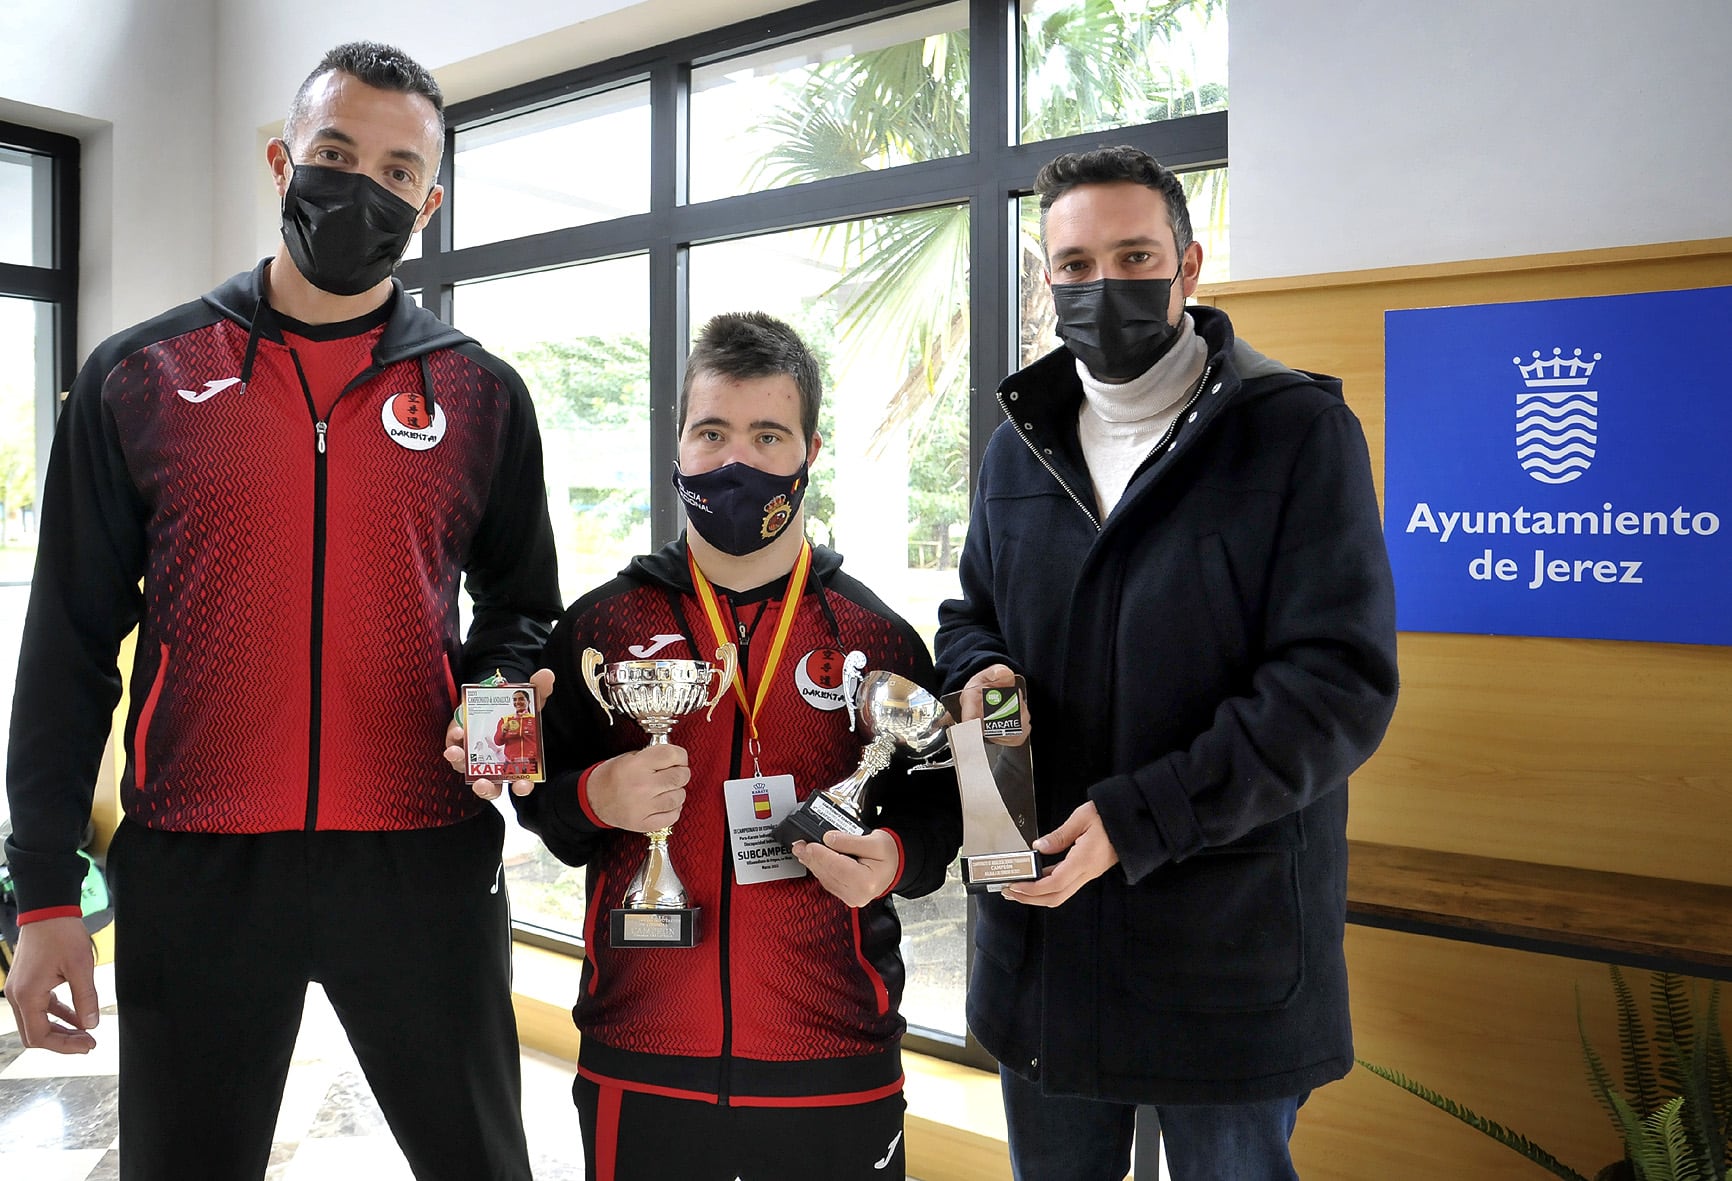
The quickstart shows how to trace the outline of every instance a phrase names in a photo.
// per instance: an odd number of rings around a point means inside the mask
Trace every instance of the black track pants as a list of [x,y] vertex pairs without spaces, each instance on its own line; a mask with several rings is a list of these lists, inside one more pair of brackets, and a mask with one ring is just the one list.
[[503,821],[492,808],[478,818],[445,828],[396,832],[293,832],[246,835],[163,833],[123,821],[108,855],[116,902],[116,972],[120,1033],[120,1165],[123,1181],[241,1181],[263,1177],[309,980],[323,984],[387,1120],[419,1181],[530,1181],[520,1110],[520,1055],[510,997],[509,914],[499,866]]

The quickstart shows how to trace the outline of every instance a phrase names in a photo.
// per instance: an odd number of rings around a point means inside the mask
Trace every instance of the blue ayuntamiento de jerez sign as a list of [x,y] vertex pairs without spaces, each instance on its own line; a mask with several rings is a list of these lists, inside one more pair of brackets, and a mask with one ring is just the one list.
[[1387,312],[1385,533],[1397,583],[1398,625],[1402,630],[1557,636],[1732,645],[1732,287],[1699,290]]

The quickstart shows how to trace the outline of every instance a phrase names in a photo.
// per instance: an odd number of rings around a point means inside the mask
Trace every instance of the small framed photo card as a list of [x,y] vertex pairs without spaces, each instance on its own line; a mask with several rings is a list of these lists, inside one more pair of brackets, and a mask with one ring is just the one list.
[[483,778],[498,782],[518,780],[545,781],[543,742],[533,687],[526,683],[503,683],[486,685],[467,684],[462,687],[467,749],[466,779],[471,782]]

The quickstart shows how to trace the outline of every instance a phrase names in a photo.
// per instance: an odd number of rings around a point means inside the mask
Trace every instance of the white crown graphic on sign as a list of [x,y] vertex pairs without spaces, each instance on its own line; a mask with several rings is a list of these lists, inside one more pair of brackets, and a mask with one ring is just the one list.
[[1579,478],[1592,464],[1597,443],[1597,391],[1585,389],[1602,354],[1597,352],[1585,360],[1579,347],[1570,357],[1563,357],[1561,348],[1554,348],[1548,360],[1536,349],[1529,364],[1517,357],[1511,359],[1521,373],[1526,389],[1516,395],[1516,455],[1523,469],[1537,481],[1550,484],[1564,484]]

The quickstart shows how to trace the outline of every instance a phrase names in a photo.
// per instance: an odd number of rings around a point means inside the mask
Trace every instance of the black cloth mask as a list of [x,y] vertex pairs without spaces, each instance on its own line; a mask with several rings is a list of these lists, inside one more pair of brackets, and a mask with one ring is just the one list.
[[795,474],[776,476],[737,462],[701,473],[686,476],[675,463],[672,481],[687,511],[689,524],[711,545],[729,555],[744,556],[756,552],[774,541],[794,518],[804,496],[809,468],[804,462]]
[[282,234],[291,258],[308,283],[338,297],[364,293],[389,276],[406,249],[420,210],[361,173],[310,165],[296,165],[282,202]]
[[1127,381],[1148,371],[1168,350],[1178,336],[1178,327],[1167,320],[1172,286],[1179,276],[1168,279],[1103,279],[1081,283],[1053,283],[1051,287],[1059,337],[1095,378],[1104,381]]

